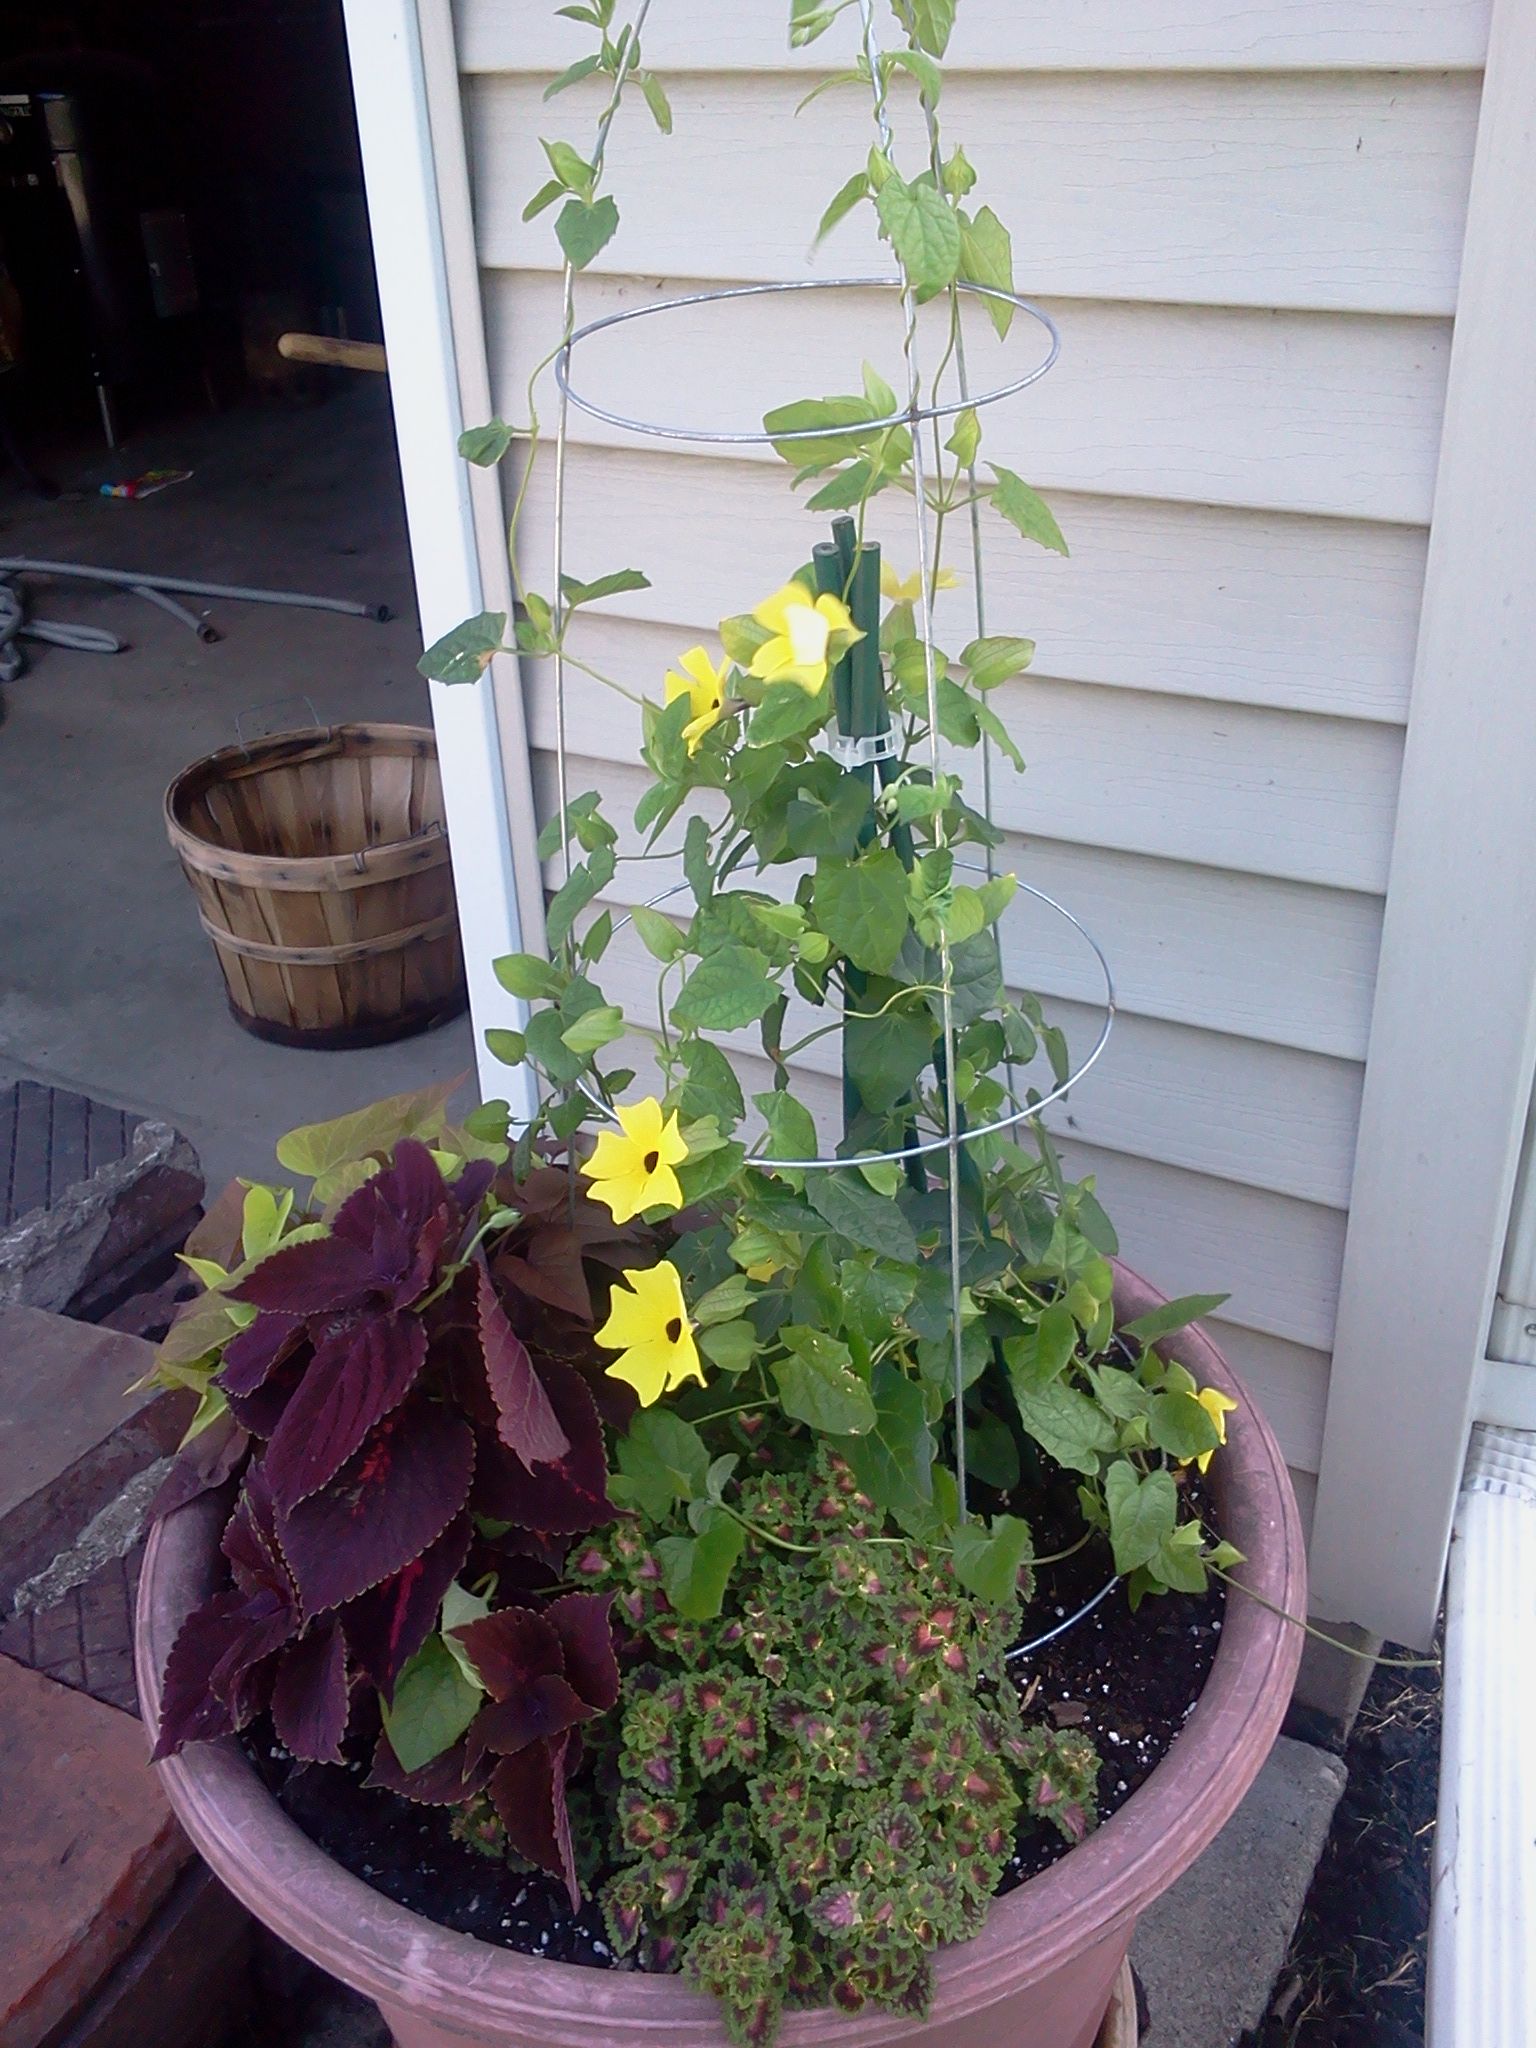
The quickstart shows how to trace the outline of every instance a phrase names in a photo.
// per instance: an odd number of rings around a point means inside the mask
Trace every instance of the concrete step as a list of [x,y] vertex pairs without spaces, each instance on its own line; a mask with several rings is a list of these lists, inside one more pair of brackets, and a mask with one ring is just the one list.
[[1132,1945],[1132,1961],[1145,1993],[1149,2024],[1141,2048],[1232,2048],[1246,2030],[1259,2025],[1286,1955],[1347,1778],[1337,1755],[1282,1736],[1238,1812],[1190,1871],[1144,1915]]

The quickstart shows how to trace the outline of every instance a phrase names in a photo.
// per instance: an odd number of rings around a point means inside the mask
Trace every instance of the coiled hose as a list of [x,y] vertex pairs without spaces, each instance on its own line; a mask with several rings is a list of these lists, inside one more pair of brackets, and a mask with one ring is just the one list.
[[23,594],[16,581],[0,576],[0,684],[15,680],[25,670],[25,656],[19,641],[29,639],[75,651],[105,653],[121,652],[124,644],[116,635],[98,627],[27,618]]

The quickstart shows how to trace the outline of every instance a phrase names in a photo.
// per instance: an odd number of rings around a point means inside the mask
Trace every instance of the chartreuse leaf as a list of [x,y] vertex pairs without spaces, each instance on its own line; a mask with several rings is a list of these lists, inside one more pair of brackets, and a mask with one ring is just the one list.
[[1105,1479],[1105,1496],[1110,1518],[1110,1532],[1116,1570],[1123,1575],[1151,1563],[1173,1531],[1177,1516],[1177,1491],[1172,1475],[1163,1469],[1141,1476],[1129,1459],[1123,1459],[1110,1466]]
[[275,1151],[280,1162],[289,1171],[316,1179],[342,1164],[391,1151],[402,1138],[429,1135],[442,1127],[445,1104],[460,1084],[460,1076],[450,1081],[385,1099],[350,1114],[321,1123],[298,1127],[278,1140]]
[[410,1772],[419,1769],[452,1746],[467,1729],[482,1704],[483,1689],[468,1678],[442,1636],[434,1633],[402,1668],[389,1701],[380,1703],[386,1735],[403,1770]]
[[496,654],[503,649],[507,618],[505,612],[484,612],[461,623],[430,646],[417,661],[418,671],[429,679],[451,684],[478,681]]
[[524,1033],[503,1027],[488,1027],[484,1033],[484,1042],[494,1058],[503,1063],[513,1066],[521,1065],[527,1056],[527,1041]]
[[718,1125],[731,1126],[744,1116],[745,1104],[739,1084],[725,1054],[708,1040],[694,1039],[682,1047],[681,1055],[687,1077],[681,1093],[680,1109],[685,1119],[714,1116]]
[[1016,1388],[1025,1394],[1038,1393],[1058,1377],[1075,1353],[1078,1333],[1075,1319],[1063,1301],[1053,1301],[1045,1307],[1033,1329],[1003,1342],[1003,1352]]
[[719,1616],[726,1587],[745,1540],[745,1530],[722,1507],[708,1506],[699,1517],[699,1533],[694,1537],[672,1536],[661,1539],[656,1546],[665,1592],[673,1607],[687,1619],[704,1622]]
[[899,0],[895,11],[919,47],[937,58],[944,55],[954,26],[956,14],[956,0]]
[[649,588],[649,580],[643,573],[632,568],[610,573],[591,582],[583,582],[568,575],[561,575],[560,587],[567,606],[572,608],[595,602],[612,595]]
[[1121,1326],[1121,1333],[1148,1347],[1154,1346],[1163,1338],[1215,1312],[1229,1299],[1224,1293],[1186,1296],[1165,1303]]
[[1038,493],[1014,472],[998,465],[991,466],[996,481],[991,494],[992,506],[1027,539],[1064,556],[1070,552],[1054,516]]
[[851,1352],[839,1340],[807,1325],[790,1325],[778,1334],[789,1355],[774,1362],[772,1368],[784,1412],[822,1433],[833,1435],[863,1435],[875,1425],[876,1411],[869,1387],[853,1368]]
[[705,1494],[709,1460],[707,1449],[697,1429],[670,1410],[658,1406],[640,1410],[617,1445],[617,1459],[623,1483],[620,1490],[652,1520],[660,1522],[669,1516],[676,1501],[691,1501]]
[[952,1540],[954,1569],[962,1584],[980,1599],[993,1606],[1003,1606],[1017,1595],[1020,1572],[1033,1554],[1030,1526],[1019,1518],[1005,1515],[996,1517],[989,1527],[981,1522],[967,1522],[955,1530]]
[[561,1033],[562,1042],[573,1052],[587,1054],[594,1052],[622,1037],[626,1028],[622,1009],[613,1005],[600,1005],[584,1012]]

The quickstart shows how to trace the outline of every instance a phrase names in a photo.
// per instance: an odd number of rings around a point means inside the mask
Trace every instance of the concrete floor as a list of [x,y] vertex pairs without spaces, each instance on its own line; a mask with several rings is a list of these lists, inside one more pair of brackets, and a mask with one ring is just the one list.
[[[474,1067],[467,1019],[400,1045],[350,1053],[297,1051],[259,1043],[230,1021],[216,964],[161,821],[164,787],[183,765],[246,734],[311,722],[294,693],[308,693],[322,722],[368,719],[429,723],[397,470],[384,380],[355,379],[323,406],[293,411],[253,405],[216,417],[204,414],[142,434],[114,457],[88,444],[48,465],[65,494],[51,504],[27,495],[12,474],[0,475],[0,554],[69,560],[386,603],[399,615],[386,626],[336,615],[219,601],[210,610],[225,639],[206,647],[185,627],[130,594],[28,579],[31,610],[45,617],[104,625],[132,644],[113,657],[32,646],[27,673],[0,693],[0,1079],[38,1078],[177,1123],[198,1149],[212,1189],[234,1174],[275,1175],[272,1143],[287,1128]],[[160,466],[192,468],[193,479],[141,502],[104,499],[98,484]]]

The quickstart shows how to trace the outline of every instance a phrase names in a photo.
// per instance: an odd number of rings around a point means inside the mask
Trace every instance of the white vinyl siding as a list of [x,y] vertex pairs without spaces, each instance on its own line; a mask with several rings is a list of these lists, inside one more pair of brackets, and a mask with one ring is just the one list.
[[[1013,233],[1018,284],[1059,322],[1063,357],[1047,379],[989,415],[985,451],[1046,490],[1073,550],[1063,562],[988,526],[988,625],[1037,638],[1036,670],[997,698],[1030,768],[996,780],[1004,863],[1075,910],[1111,955],[1124,1012],[1103,1063],[1054,1117],[1074,1168],[1096,1172],[1130,1260],[1170,1291],[1229,1288],[1216,1333],[1266,1405],[1309,1505],[1318,1464],[1381,920],[1421,598],[1488,7],[1389,0],[1092,0],[1067,11],[1036,0],[963,0],[942,110]],[[608,150],[622,228],[577,288],[584,319],[713,282],[877,273],[890,263],[857,219],[808,260],[813,222],[867,147],[859,96],[832,93],[794,117],[807,85],[842,59],[842,28],[807,53],[785,55],[781,4],[667,0],[646,32],[646,58],[666,79],[677,121],[670,139],[626,108]],[[579,647],[627,686],[658,694],[663,667],[803,561],[816,531],[765,450],[718,454],[632,438],[576,415],[568,481],[567,566],[583,577],[633,564],[652,581],[586,622]],[[595,98],[583,87],[543,105],[546,78],[585,49],[584,34],[529,0],[459,0],[457,20],[492,392],[506,418],[523,417],[522,384],[559,329],[557,250],[548,219],[518,218],[545,173],[538,136],[587,133]],[[872,297],[825,293],[621,329],[587,351],[580,381],[609,408],[751,428],[767,403],[855,385],[862,355],[895,377],[900,339]],[[600,787],[623,826],[642,785],[631,706],[570,675],[571,790]],[[1094,1027],[1090,962],[1069,934],[1017,909],[1004,929],[1008,959],[1081,1043]],[[523,678],[541,815],[552,803],[553,712],[546,664]],[[548,470],[533,490],[522,558],[533,587],[549,588]],[[610,988],[641,1016],[650,972],[627,932],[614,943]],[[886,498],[871,521],[898,567],[912,567],[902,507]],[[1021,324],[1004,349],[977,338],[978,383],[1036,345]],[[616,905],[664,887],[671,872],[621,866]],[[967,637],[960,592],[938,622],[946,645]],[[806,1074],[809,1100],[833,1091],[826,1048]]]

